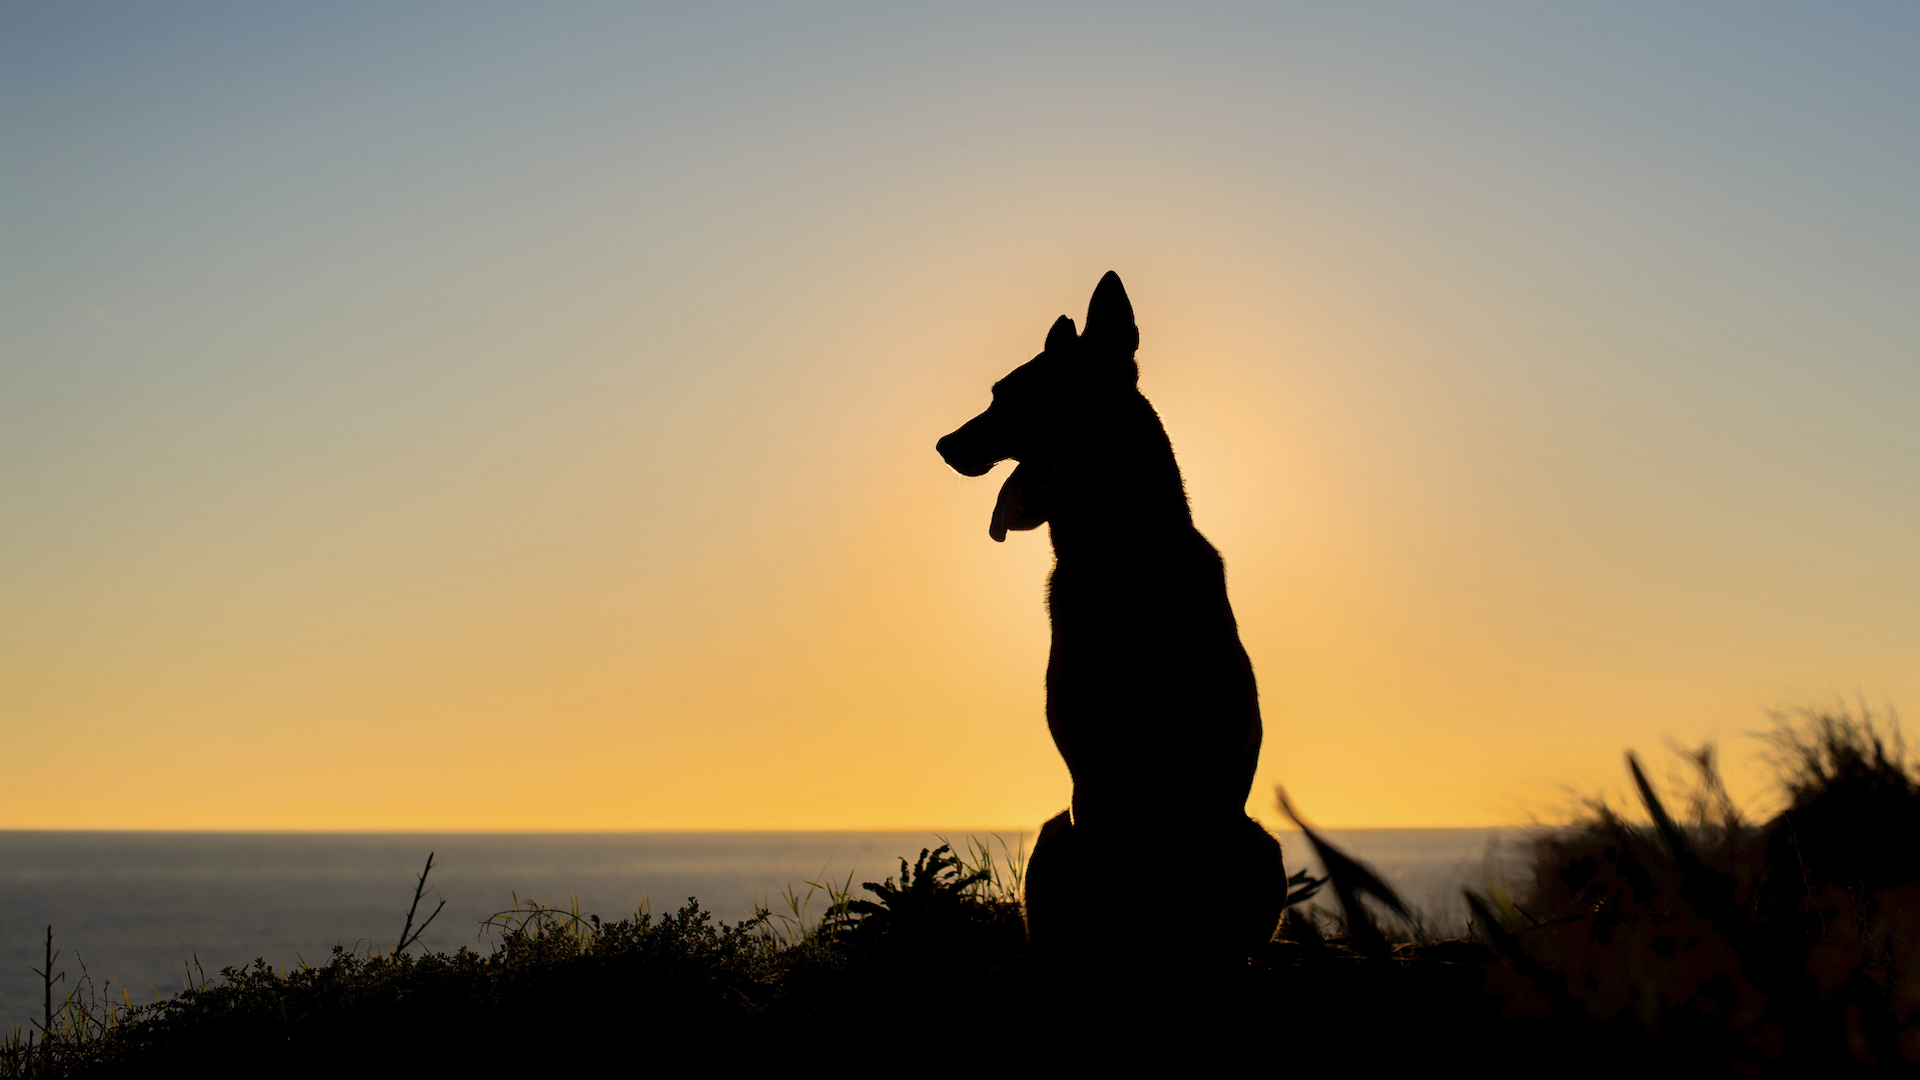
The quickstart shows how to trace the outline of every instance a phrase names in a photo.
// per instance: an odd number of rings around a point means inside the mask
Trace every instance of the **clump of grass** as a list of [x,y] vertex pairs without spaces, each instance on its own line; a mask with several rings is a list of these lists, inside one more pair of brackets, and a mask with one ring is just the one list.
[[1709,747],[1682,754],[1696,778],[1682,799],[1689,812],[1676,819],[1632,755],[1627,763],[1648,820],[1635,823],[1604,803],[1593,803],[1584,821],[1539,841],[1532,887],[1504,912],[1473,896],[1478,923],[1498,941],[1504,960],[1491,985],[1510,1015],[1597,1023],[1756,1074],[1920,1062],[1920,784],[1904,759],[1895,721],[1861,710],[1829,709],[1779,716],[1769,738],[1786,807],[1765,823],[1749,824],[1727,796]]
[[[823,871],[797,887],[789,883],[780,889],[778,910],[768,900],[760,903],[756,912],[782,948],[796,948],[845,940],[862,918],[881,909],[881,923],[893,918],[892,907],[903,902],[910,908],[932,896],[995,908],[1019,907],[1027,857],[1023,837],[1010,846],[998,833],[985,838],[969,835],[962,851],[956,852],[948,838],[938,837],[941,846],[933,852],[924,849],[914,868],[902,857],[899,888],[891,876],[882,883],[866,882],[857,891],[852,885],[852,871],[837,882]],[[872,892],[881,898],[877,902],[861,899],[859,892]],[[822,905],[818,916],[814,910],[816,902]]]
[[[1022,900],[1028,856],[1022,835],[1012,847],[996,832],[985,838],[968,835],[965,850],[957,855],[959,868],[974,882],[968,887],[973,898],[989,902],[1018,904]],[[942,846],[950,846],[946,837],[938,837]],[[997,855],[994,848],[997,843],[999,850]]]
[[862,885],[875,899],[849,899],[844,907],[849,919],[838,939],[865,959],[893,966],[964,969],[1024,948],[1025,930],[1018,903],[1004,894],[1005,885],[995,885],[992,864],[969,866],[944,843],[933,849],[923,849],[912,866],[901,857],[899,877]]
[[54,968],[61,953],[53,948],[53,928],[48,926],[43,966],[32,970],[43,979],[43,1016],[25,1032],[13,1031],[0,1040],[0,1076],[37,1076],[60,1075],[70,1063],[85,1060],[90,1048],[116,1036],[134,1009],[129,992],[122,986],[119,1001],[114,1001],[110,978],[96,986],[82,956],[74,954],[81,974],[55,1006],[52,987],[65,981],[66,972]]
[[[800,948],[832,941],[843,931],[850,920],[849,904],[854,894],[851,871],[839,883],[827,877],[823,870],[818,881],[804,880],[805,892],[798,891],[790,882],[782,888],[780,895],[782,910],[774,911],[766,901],[758,904],[757,913],[780,948]],[[813,909],[817,897],[824,898],[824,910],[816,917]]]
[[[1386,954],[1396,938],[1403,942],[1429,939],[1424,920],[1368,866],[1346,854],[1305,822],[1282,788],[1276,787],[1275,798],[1282,813],[1303,833],[1329,875],[1323,879],[1313,879],[1304,869],[1289,878],[1283,912],[1292,919],[1291,936],[1308,941],[1334,936],[1347,939],[1358,952],[1376,957]],[[1412,934],[1412,938],[1382,930],[1365,904],[1365,897],[1371,896],[1400,918]],[[1341,909],[1325,914],[1305,905],[1327,884],[1332,885]]]

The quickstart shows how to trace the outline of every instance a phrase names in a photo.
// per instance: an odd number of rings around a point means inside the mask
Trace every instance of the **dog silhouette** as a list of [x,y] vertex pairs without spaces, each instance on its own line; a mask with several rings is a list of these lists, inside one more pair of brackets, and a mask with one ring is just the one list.
[[[1056,559],[1046,592],[1053,637],[1046,677],[1048,727],[1072,777],[1072,806],[1043,825],[1029,863],[1024,897],[1030,945],[1037,954],[1124,955],[1133,963],[1243,959],[1271,937],[1284,906],[1286,883],[1278,842],[1244,812],[1263,737],[1256,682],[1228,600],[1222,559],[1195,526],[1171,444],[1158,415],[1137,387],[1138,327],[1118,274],[1107,272],[1093,292],[1082,332],[1064,314],[1051,326],[1042,352],[995,384],[990,408],[937,442],[942,459],[965,476],[981,476],[1005,459],[1018,462],[999,492],[988,531],[994,540],[1047,523]],[[1183,892],[1179,926],[1136,935],[1145,918],[1142,891],[1157,886]]]

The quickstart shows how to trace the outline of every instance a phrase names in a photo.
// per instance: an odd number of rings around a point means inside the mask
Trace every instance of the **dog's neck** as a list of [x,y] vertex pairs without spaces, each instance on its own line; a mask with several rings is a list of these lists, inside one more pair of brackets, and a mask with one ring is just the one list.
[[1080,437],[1060,458],[1059,489],[1049,516],[1050,534],[1057,558],[1150,548],[1180,541],[1193,533],[1192,519],[1181,475],[1169,440],[1157,414],[1144,397],[1135,390],[1091,411],[1077,433]]

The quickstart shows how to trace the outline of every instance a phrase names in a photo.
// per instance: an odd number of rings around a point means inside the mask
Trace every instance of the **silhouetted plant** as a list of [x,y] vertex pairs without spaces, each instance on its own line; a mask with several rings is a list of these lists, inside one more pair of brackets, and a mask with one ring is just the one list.
[[1307,869],[1303,868],[1290,876],[1287,883],[1288,891],[1285,907],[1290,909],[1312,900],[1324,885],[1328,883],[1329,878],[1314,878]]
[[[782,948],[796,948],[835,940],[854,919],[848,908],[852,895],[852,871],[839,884],[820,873],[821,881],[804,880],[805,892],[801,894],[790,882],[781,889],[780,898],[784,911],[774,912],[765,901],[757,905],[756,912],[768,932]],[[816,920],[812,907],[815,896],[823,894],[826,901],[822,914]]]
[[52,964],[62,954],[52,948],[52,927],[48,927],[43,967],[31,969],[43,979],[43,1015],[23,1037],[17,1030],[0,1039],[0,1076],[62,1076],[77,1063],[88,1061],[93,1047],[112,1036],[135,1010],[124,986],[119,1003],[112,1000],[110,978],[96,987],[79,952],[74,957],[82,972],[56,1006],[51,995],[52,985],[65,979],[66,971],[54,972]]
[[987,869],[968,871],[945,843],[930,851],[924,848],[911,868],[903,856],[900,860],[901,873],[898,886],[890,875],[883,883],[865,882],[863,888],[879,897],[878,902],[856,899],[848,902],[848,911],[862,917],[858,926],[868,932],[882,931],[912,920],[943,916],[955,911],[966,901],[969,889],[990,877]]
[[[1020,903],[1024,884],[1027,856],[1023,835],[1015,846],[1010,847],[998,833],[990,834],[990,841],[971,835],[967,837],[968,851],[956,855],[960,871],[975,878],[969,890],[976,899],[994,902]],[[999,844],[999,854],[994,854],[993,843]],[[949,844],[944,837],[939,837],[943,846]]]
[[989,868],[969,868],[945,843],[934,849],[924,849],[912,866],[902,857],[899,877],[862,884],[876,899],[849,899],[843,907],[848,918],[837,938],[862,959],[925,969],[953,967],[991,951],[1018,951],[1025,943],[1018,905],[1010,900],[985,894],[981,888],[993,879]]
[[1650,1037],[1684,1037],[1695,1052],[1753,1073],[1892,1062],[1920,1063],[1920,787],[1904,763],[1899,742],[1872,714],[1825,709],[1781,718],[1771,738],[1787,807],[1762,827],[1747,826],[1726,796],[1709,750],[1683,752],[1698,774],[1690,800],[1694,821],[1673,817],[1634,756],[1627,765],[1649,821],[1642,826],[1596,802],[1584,822],[1540,840],[1533,887],[1509,917],[1470,894],[1477,922],[1507,960],[1489,985],[1513,1014],[1631,1024]]
[[1341,906],[1339,935],[1348,939],[1358,951],[1373,955],[1384,955],[1389,943],[1363,903],[1363,896],[1372,895],[1413,927],[1418,928],[1420,922],[1406,903],[1367,866],[1347,855],[1306,823],[1292,805],[1283,788],[1275,787],[1275,797],[1281,810],[1305,835],[1328,874],[1328,878],[1301,885],[1305,894],[1295,901],[1293,891],[1288,893],[1288,907],[1308,899],[1324,884],[1331,883]]
[[407,913],[398,944],[394,950],[396,954],[403,952],[412,944],[416,943],[434,919],[447,904],[443,897],[438,906],[430,913],[417,930],[412,925],[425,889],[425,882],[432,868],[434,853],[430,851],[422,872],[418,877],[411,904]]

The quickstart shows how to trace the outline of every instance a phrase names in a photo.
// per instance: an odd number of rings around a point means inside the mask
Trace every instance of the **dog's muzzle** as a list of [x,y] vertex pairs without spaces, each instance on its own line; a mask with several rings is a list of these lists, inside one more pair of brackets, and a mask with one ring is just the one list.
[[989,457],[967,446],[967,431],[965,427],[938,440],[936,450],[950,467],[965,476],[977,477],[985,474],[1001,461],[1005,460],[1005,456]]

